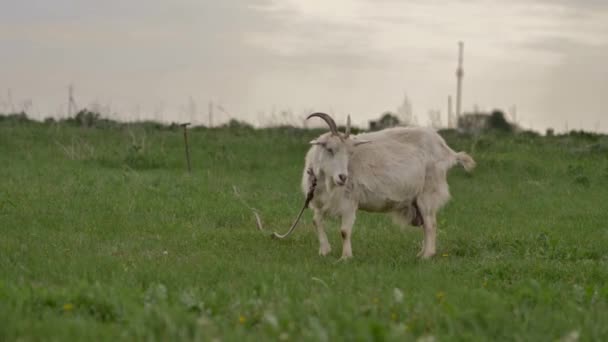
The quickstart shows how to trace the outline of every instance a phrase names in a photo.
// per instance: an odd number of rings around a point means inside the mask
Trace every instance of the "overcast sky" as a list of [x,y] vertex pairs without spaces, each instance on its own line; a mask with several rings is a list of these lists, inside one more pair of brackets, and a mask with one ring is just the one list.
[[[338,0],[222,0],[131,0],[127,1],[57,0],[3,1],[0,10],[0,106],[8,107],[10,90],[13,105],[18,107],[28,99],[32,100],[34,116],[45,116],[65,112],[68,84],[74,83],[77,105],[88,106],[94,102],[107,105],[123,116],[161,117],[167,120],[192,120],[186,109],[191,96],[202,116],[193,119],[204,124],[207,119],[207,104],[211,99],[235,117],[255,123],[268,122],[271,113],[289,109],[299,116],[311,110],[331,112],[340,120],[349,112],[356,123],[363,124],[387,110],[396,110],[407,93],[420,124],[427,124],[429,109],[441,110],[445,123],[447,96],[456,92],[457,41],[465,41],[465,68],[463,106],[465,110],[517,107],[517,120],[525,126],[541,130],[550,126],[559,130],[577,128],[608,130],[608,0],[411,0]],[[216,109],[217,120],[226,116]]]

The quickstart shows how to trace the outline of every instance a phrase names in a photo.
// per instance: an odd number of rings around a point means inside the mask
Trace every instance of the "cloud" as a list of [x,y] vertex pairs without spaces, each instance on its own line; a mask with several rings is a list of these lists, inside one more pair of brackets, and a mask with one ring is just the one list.
[[63,99],[66,85],[74,81],[81,103],[96,99],[128,108],[141,104],[152,106],[165,101],[168,108],[177,107],[191,95],[199,102],[216,101],[245,118],[254,120],[253,113],[273,107],[333,109],[338,113],[350,112],[363,121],[397,105],[406,91],[418,115],[425,116],[428,109],[442,108],[448,94],[453,93],[457,41],[465,40],[465,109],[477,104],[483,107],[503,107],[518,104],[523,114],[550,123],[553,117],[543,114],[547,107],[553,113],[580,101],[588,103],[589,115],[597,115],[605,103],[597,93],[606,85],[601,77],[608,37],[608,2],[601,0],[568,1],[564,0],[517,0],[509,2],[494,0],[446,1],[348,0],[325,1],[317,0],[234,0],[128,1],[58,0],[52,2],[31,0],[9,2],[0,14],[1,87],[10,87],[50,109]]

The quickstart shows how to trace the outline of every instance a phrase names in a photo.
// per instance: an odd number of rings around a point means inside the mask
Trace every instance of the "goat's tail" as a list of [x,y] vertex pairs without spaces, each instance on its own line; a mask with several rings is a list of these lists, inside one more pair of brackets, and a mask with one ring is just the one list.
[[461,165],[468,172],[470,172],[475,168],[476,164],[472,157],[465,152],[458,152],[457,151],[456,156],[457,163]]

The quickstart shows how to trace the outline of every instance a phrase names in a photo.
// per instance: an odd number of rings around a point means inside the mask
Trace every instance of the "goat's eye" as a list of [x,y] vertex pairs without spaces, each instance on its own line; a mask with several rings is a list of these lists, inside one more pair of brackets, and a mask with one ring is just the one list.
[[334,150],[331,148],[326,148],[326,149],[330,155],[334,155]]

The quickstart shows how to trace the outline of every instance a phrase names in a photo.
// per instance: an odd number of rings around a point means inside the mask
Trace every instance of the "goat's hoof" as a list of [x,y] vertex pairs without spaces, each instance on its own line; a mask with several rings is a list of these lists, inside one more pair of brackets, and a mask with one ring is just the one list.
[[351,255],[348,256],[342,255],[340,259],[337,260],[337,263],[343,263],[347,262],[353,258],[353,256]]
[[319,249],[319,254],[320,256],[324,256],[328,255],[331,251],[331,247],[328,245],[326,246],[321,246]]
[[421,259],[425,260],[429,260],[430,259],[434,256],[435,256],[436,253],[423,253],[420,255]]

